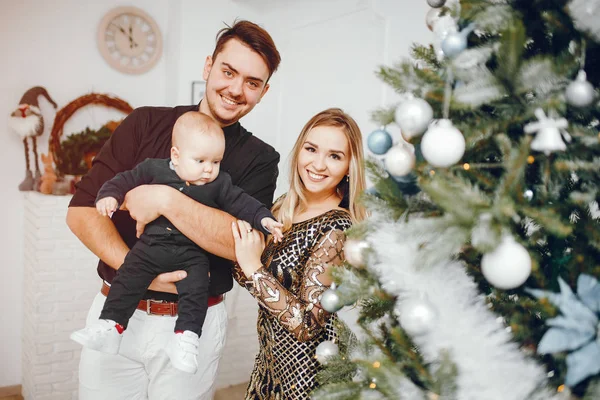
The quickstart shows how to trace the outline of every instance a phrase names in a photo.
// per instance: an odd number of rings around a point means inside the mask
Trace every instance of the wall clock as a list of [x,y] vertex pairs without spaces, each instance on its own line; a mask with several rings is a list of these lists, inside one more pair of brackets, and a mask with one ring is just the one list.
[[97,41],[100,53],[110,66],[121,72],[132,74],[141,74],[151,69],[159,60],[162,54],[162,36],[158,26],[152,17],[139,8],[127,6],[111,9],[101,20],[98,28]]

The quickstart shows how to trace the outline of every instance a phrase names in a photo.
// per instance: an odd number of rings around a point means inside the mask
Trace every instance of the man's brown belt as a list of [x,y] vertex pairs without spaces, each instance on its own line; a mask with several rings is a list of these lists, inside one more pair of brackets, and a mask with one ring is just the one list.
[[[177,316],[178,305],[177,302],[170,302],[159,300],[147,299],[149,300],[141,300],[138,305],[137,309],[145,312],[150,315],[173,316],[171,317]],[[212,296],[208,297],[208,307],[221,303],[224,298],[223,294],[218,296]],[[105,297],[109,294],[110,286],[103,281],[101,292]]]

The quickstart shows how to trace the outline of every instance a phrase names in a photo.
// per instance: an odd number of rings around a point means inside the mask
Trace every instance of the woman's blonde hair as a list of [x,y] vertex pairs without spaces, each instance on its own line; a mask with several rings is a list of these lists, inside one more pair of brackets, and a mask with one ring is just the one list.
[[272,209],[273,213],[284,226],[284,231],[291,227],[295,213],[306,209],[306,189],[298,173],[298,159],[309,132],[314,128],[320,126],[329,126],[339,128],[345,133],[350,151],[349,173],[347,178],[343,178],[338,187],[341,196],[348,199],[347,207],[353,221],[358,222],[363,220],[366,216],[366,209],[356,201],[366,187],[362,136],[361,132],[355,120],[339,108],[329,108],[313,116],[304,126],[291,152],[290,169],[290,188],[286,195],[276,201]]

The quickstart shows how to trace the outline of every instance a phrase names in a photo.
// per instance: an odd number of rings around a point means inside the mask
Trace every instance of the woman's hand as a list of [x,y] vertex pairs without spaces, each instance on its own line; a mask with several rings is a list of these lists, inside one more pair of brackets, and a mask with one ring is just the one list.
[[251,225],[245,221],[239,220],[236,222],[232,223],[232,229],[235,245],[235,252],[237,261],[246,277],[250,277],[253,273],[262,267],[261,259],[260,259],[265,246],[264,238],[262,234],[252,229]]

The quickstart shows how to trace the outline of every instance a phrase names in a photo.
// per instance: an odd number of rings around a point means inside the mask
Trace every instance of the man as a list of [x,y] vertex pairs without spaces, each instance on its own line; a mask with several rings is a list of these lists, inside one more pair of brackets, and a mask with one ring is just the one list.
[[100,258],[98,272],[104,283],[88,314],[88,322],[98,318],[111,282],[137,237],[141,233],[145,224],[162,215],[171,221],[177,229],[214,256],[210,261],[210,292],[209,305],[198,350],[198,371],[192,375],[173,369],[163,349],[172,333],[176,317],[176,291],[174,282],[184,278],[186,273],[178,271],[159,276],[152,284],[125,331],[118,356],[85,349],[81,352],[79,400],[194,399],[212,399],[217,369],[225,340],[227,320],[222,294],[232,289],[231,264],[222,258],[235,259],[231,230],[232,216],[201,204],[174,189],[162,185],[142,186],[128,193],[124,203],[129,211],[116,211],[111,220],[98,214],[94,206],[96,195],[102,184],[119,172],[130,169],[147,158],[168,158],[171,145],[171,132],[176,119],[185,112],[198,109],[216,120],[225,131],[226,147],[221,168],[230,174],[233,182],[267,206],[271,207],[278,171],[279,153],[247,131],[237,122],[257,105],[269,89],[268,81],[279,65],[280,56],[270,35],[257,25],[247,21],[240,21],[218,33],[215,51],[206,60],[202,77],[206,80],[206,93],[199,106],[180,106],[172,108],[144,107],[135,110],[121,124],[98,154],[91,169],[78,185],[67,214],[67,224],[79,239]]

